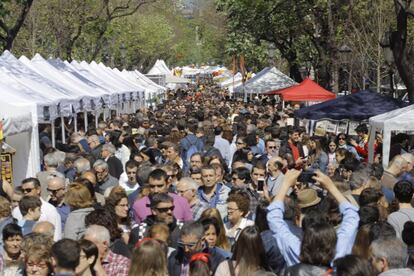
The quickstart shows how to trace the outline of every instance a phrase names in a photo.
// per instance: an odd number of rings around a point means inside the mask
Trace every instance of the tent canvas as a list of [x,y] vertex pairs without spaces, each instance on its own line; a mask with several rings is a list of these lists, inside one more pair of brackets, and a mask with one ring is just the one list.
[[274,67],[270,68],[271,67],[267,67],[258,73],[252,78],[245,83],[244,86],[235,87],[234,92],[237,93],[260,94],[272,91],[286,88],[291,86],[297,84],[297,83]]
[[153,66],[146,75],[162,75],[166,76],[166,82],[167,84],[171,84],[173,85],[168,86],[171,88],[175,88],[177,86],[173,84],[177,84],[187,84],[191,82],[189,79],[178,77],[173,75],[171,71],[169,70],[167,66],[163,60],[157,60]]
[[375,132],[383,130],[383,156],[382,160],[384,169],[388,166],[390,148],[391,136],[391,131],[414,131],[414,126],[413,122],[414,114],[414,105],[410,105],[403,108],[398,109],[385,113],[369,118],[369,123],[371,127],[369,143],[369,160],[372,164],[373,158],[373,147],[375,136]]
[[407,104],[397,99],[387,96],[380,95],[376,92],[368,90],[364,90],[350,95],[344,96],[307,107],[295,111],[295,116],[299,118],[304,118],[312,120],[330,119],[335,120],[342,120],[346,119],[356,121],[362,121],[374,116],[380,114],[406,106]]
[[333,93],[325,89],[318,84],[312,80],[307,78],[299,84],[277,91],[273,91],[267,94],[271,95],[276,94],[280,95],[284,101],[314,101],[312,102],[320,101],[324,101],[328,100],[335,99],[336,95]]

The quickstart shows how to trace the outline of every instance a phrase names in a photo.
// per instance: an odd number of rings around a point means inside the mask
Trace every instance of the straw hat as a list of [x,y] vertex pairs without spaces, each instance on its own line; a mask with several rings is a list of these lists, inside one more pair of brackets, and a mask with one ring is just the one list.
[[317,204],[322,200],[320,199],[322,198],[318,197],[317,192],[313,189],[305,189],[301,191],[300,191],[297,196],[298,201],[298,205],[300,208],[304,208],[313,206]]

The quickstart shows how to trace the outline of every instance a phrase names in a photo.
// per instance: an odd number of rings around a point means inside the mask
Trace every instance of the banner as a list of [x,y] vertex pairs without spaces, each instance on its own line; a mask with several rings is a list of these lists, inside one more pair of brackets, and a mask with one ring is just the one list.
[[3,122],[4,121],[0,120],[0,141],[4,139],[3,134]]
[[12,158],[12,154],[8,153],[3,153],[0,155],[1,175],[2,179],[4,179],[8,181],[11,185],[13,182],[13,174],[12,167],[13,169]]

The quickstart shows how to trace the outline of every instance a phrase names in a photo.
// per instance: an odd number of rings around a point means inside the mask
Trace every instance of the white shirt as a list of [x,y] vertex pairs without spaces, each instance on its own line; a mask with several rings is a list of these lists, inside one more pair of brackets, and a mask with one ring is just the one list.
[[[41,215],[39,219],[39,221],[47,221],[54,225],[55,229],[54,236],[54,241],[58,241],[62,238],[61,219],[60,215],[54,206],[47,202],[41,198],[40,199],[42,203],[40,210],[41,211]],[[18,220],[22,220],[24,218],[23,217],[18,206],[13,209],[12,214],[13,217]]]
[[236,241],[241,231],[248,226],[250,226],[254,225],[254,221],[250,220],[246,218],[242,218],[238,226],[232,226],[230,222],[229,221],[224,224],[226,232],[226,236],[231,239],[233,239]]
[[216,137],[215,135],[215,142],[213,146],[219,150],[221,154],[227,165],[229,164],[230,158],[230,145],[229,141],[221,137],[221,135],[217,135]]

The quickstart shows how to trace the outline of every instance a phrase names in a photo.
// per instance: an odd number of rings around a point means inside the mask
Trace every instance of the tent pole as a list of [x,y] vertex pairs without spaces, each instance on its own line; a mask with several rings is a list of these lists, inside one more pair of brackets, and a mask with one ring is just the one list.
[[62,140],[62,144],[65,144],[66,143],[65,130],[65,125],[64,118],[65,117],[61,116],[61,124]]
[[368,161],[371,165],[373,163],[374,159],[374,143],[376,128],[373,126],[371,126],[370,135],[369,133],[368,148]]
[[98,129],[98,120],[100,113],[101,112],[97,111],[95,113],[95,128]]
[[286,101],[282,100],[282,108],[284,111],[285,107],[285,102]]
[[87,132],[88,124],[88,116],[87,111],[84,111],[84,120],[85,134]]
[[74,116],[74,131],[77,132],[78,132],[77,125],[77,113],[75,113]]
[[51,121],[51,122],[52,142],[52,146],[54,149],[56,145],[55,128],[54,120]]

